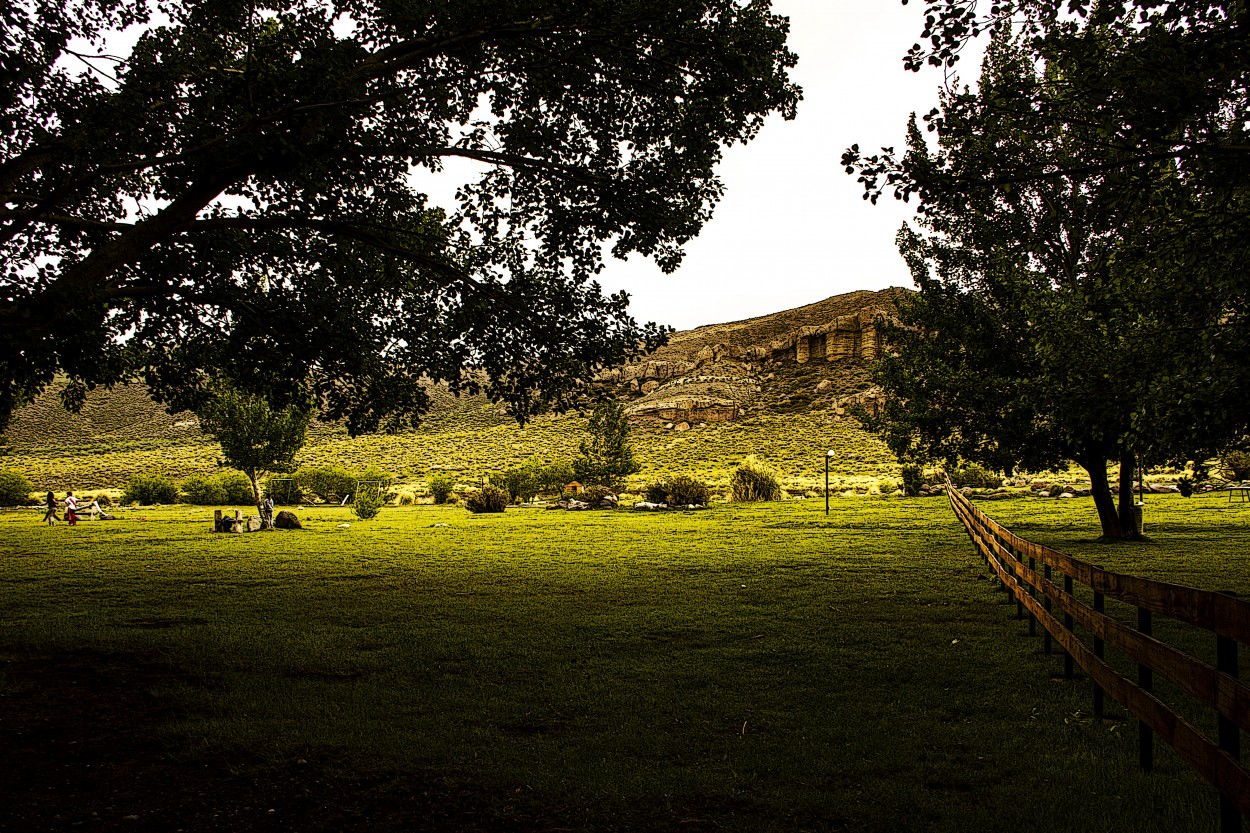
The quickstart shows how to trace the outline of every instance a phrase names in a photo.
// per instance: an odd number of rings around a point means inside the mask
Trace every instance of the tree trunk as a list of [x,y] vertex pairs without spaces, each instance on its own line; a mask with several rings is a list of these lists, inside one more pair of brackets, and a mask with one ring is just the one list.
[[1115,499],[1109,488],[1105,458],[1097,461],[1083,460],[1077,461],[1087,472],[1090,478],[1092,495],[1099,517],[1103,539],[1117,540],[1125,537],[1120,517],[1116,510]]
[[1118,508],[1120,523],[1123,533],[1122,538],[1130,540],[1140,540],[1142,536],[1136,532],[1135,513],[1133,491],[1135,457],[1130,453],[1122,451],[1120,461],[1119,486],[1119,504]]
[[245,472],[248,476],[251,482],[253,490],[254,502],[260,517],[264,517],[262,506],[261,496],[255,469],[250,469]]

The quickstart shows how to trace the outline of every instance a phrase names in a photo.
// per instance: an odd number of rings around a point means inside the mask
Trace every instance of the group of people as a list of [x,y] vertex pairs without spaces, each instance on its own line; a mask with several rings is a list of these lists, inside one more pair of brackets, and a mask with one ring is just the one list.
[[[78,505],[78,500],[70,490],[64,500],[65,508],[65,520],[71,526],[75,525],[79,516]],[[53,492],[49,491],[46,497],[46,511],[43,521],[49,525],[55,524],[60,518],[57,513],[58,503]],[[109,515],[102,512],[98,500],[93,500],[87,511],[91,520],[104,519],[112,519]]]

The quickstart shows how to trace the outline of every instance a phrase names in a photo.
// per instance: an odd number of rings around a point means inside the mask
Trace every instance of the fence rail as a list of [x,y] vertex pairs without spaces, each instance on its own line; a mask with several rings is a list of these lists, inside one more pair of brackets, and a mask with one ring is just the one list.
[[[1047,547],[1023,539],[990,518],[947,483],[949,502],[981,555],[1016,601],[1018,612],[1028,611],[1031,634],[1041,622],[1049,653],[1052,639],[1064,649],[1065,676],[1072,677],[1074,663],[1094,682],[1094,712],[1102,717],[1104,695],[1108,695],[1138,719],[1140,763],[1148,772],[1153,764],[1153,736],[1157,734],[1221,794],[1221,829],[1226,833],[1239,833],[1244,817],[1250,817],[1250,774],[1240,761],[1240,732],[1250,730],[1250,687],[1238,679],[1238,645],[1250,645],[1250,603],[1231,595],[1110,572]],[[1164,616],[1211,632],[1215,636],[1217,661],[1214,667],[1153,637],[1153,616]],[[1156,673],[1217,713],[1217,738],[1212,739],[1154,695],[1154,680]],[[1103,612],[1107,598],[1137,608],[1137,627],[1128,626]],[[1138,664],[1136,681],[1122,674],[1103,658],[1108,646]],[[1074,581],[1093,591],[1092,606],[1074,595]],[[1078,626],[1086,632],[1084,640],[1074,628]]]

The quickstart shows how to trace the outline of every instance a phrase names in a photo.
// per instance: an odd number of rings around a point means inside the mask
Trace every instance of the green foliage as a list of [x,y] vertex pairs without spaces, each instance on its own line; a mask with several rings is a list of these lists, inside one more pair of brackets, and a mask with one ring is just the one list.
[[[1216,149],[1244,140],[1244,124],[1220,115],[1244,103],[1250,76],[1228,62],[1233,17],[1195,0],[1103,4],[1090,17],[1054,15],[1056,0],[1026,0],[994,6],[993,16],[1021,13],[1033,30],[994,25],[976,93],[943,96],[940,108],[925,117],[931,137],[912,119],[906,153],[864,156],[853,146],[842,159],[873,199],[889,186],[900,198],[919,197],[918,224],[901,230],[897,242],[920,292],[900,303],[900,324],[886,329],[898,352],[882,357],[874,376],[888,396],[877,426],[900,459],[969,460],[999,471],[1051,469],[1076,461],[1099,485],[1107,483],[1108,460],[1119,463],[1122,478],[1118,508],[1106,488],[1093,491],[1104,538],[1133,537],[1132,508],[1124,479],[1136,458],[1177,461],[1200,459],[1250,428],[1250,321],[1228,312],[1243,308],[1247,287],[1243,241],[1250,238],[1250,172],[1244,151],[1229,155]],[[935,57],[965,41],[979,27],[957,18],[971,4],[951,3],[926,19]],[[1140,360],[1144,343],[1152,348],[1151,361]]]
[[1235,450],[1225,452],[1219,457],[1225,478],[1231,481],[1241,481],[1250,480],[1250,452]]
[[308,402],[298,402],[276,410],[262,397],[242,392],[228,383],[217,381],[211,386],[208,399],[202,402],[196,410],[203,430],[218,439],[226,463],[246,474],[252,487],[249,503],[258,504],[260,499],[258,478],[265,472],[289,472],[294,468],[293,459],[304,444],[308,425],[311,419],[311,408]]
[[734,470],[730,483],[732,500],[736,502],[756,502],[781,500],[781,490],[778,473],[758,460],[753,455],[748,457]]
[[665,483],[666,502],[671,506],[685,506],[694,505],[705,506],[709,503],[711,492],[707,485],[703,482],[687,475],[677,475],[668,479]]
[[210,477],[199,475],[191,475],[180,483],[181,501],[188,504],[199,505],[219,505],[244,506],[253,503],[252,485],[249,478],[240,471],[224,471]]
[[386,488],[370,482],[360,486],[352,499],[351,505],[354,515],[362,520],[368,520],[376,517],[389,500],[389,496]]
[[957,487],[983,488],[988,489],[997,488],[1002,485],[1002,478],[1000,474],[991,471],[975,463],[970,463],[959,466],[950,475],[951,483]]
[[566,485],[575,479],[574,469],[572,464],[566,461],[560,460],[548,464],[542,467],[538,474],[538,485],[540,493],[552,495],[558,495],[562,493]]
[[537,457],[531,457],[519,466],[505,471],[497,475],[492,475],[492,481],[509,493],[510,502],[522,501],[531,502],[542,488],[545,472],[545,467]]
[[479,490],[475,490],[465,497],[464,504],[466,509],[473,513],[500,513],[505,511],[510,501],[507,492],[495,486],[486,485]]
[[247,475],[242,472],[233,470],[229,470],[218,473],[213,479],[223,488],[225,495],[225,505],[242,506],[250,504],[254,501],[251,482]]
[[923,485],[923,470],[918,464],[907,464],[902,467],[901,475],[904,492],[906,496],[918,496]]
[[435,504],[443,504],[447,502],[448,498],[455,486],[455,478],[445,472],[437,472],[428,478],[427,485]]
[[584,492],[576,498],[597,507],[605,497],[614,496],[614,492],[610,487],[601,485],[592,485],[585,488]]
[[[281,406],[294,381],[315,383],[322,406],[354,434],[411,420],[429,405],[423,378],[484,391],[522,417],[575,404],[592,372],[662,343],[662,328],[633,321],[624,294],[605,297],[593,280],[608,249],[619,258],[638,251],[671,272],[722,192],[715,170],[724,148],[751,140],[770,113],[792,119],[801,93],[787,76],[797,57],[786,48],[787,22],[763,4],[701,3],[692,8],[598,0],[591,5],[528,0],[413,5],[367,0],[352,4],[352,33],[344,34],[322,4],[169,3],[157,11],[141,3],[91,3],[87,12],[67,0],[47,0],[0,15],[0,37],[8,56],[0,115],[7,129],[0,202],[26,218],[10,229],[7,295],[0,313],[0,429],[15,405],[47,384],[57,370],[70,375],[75,394],[142,369],[165,403],[196,399],[203,370],[224,368],[236,384]],[[70,51],[133,25],[138,42],[117,75],[92,64],[106,79],[66,73]],[[484,163],[482,176],[459,187],[447,212],[420,190],[413,165],[437,172],[449,155]],[[151,203],[152,222],[134,223],[129,206]],[[496,115],[482,121],[474,110],[478,100],[494,102]]]
[[32,487],[30,482],[22,473],[8,469],[1,469],[0,474],[0,506],[22,506],[28,504]]
[[667,503],[668,497],[668,489],[665,481],[658,481],[648,484],[644,492],[643,497],[645,501],[654,504]]
[[176,503],[178,499],[178,488],[175,483],[166,477],[155,474],[140,474],[131,478],[120,497],[120,501],[123,505],[130,504],[151,505]]
[[357,478],[355,474],[340,466],[330,465],[302,467],[293,475],[302,493],[313,496],[322,502],[339,503],[354,491]]
[[227,504],[225,488],[216,477],[210,478],[199,475],[193,475],[184,479],[179,486],[181,502],[194,505],[209,506]]
[[585,485],[616,486],[627,476],[638,472],[642,469],[635,459],[629,438],[630,426],[625,414],[623,402],[610,399],[601,402],[596,405],[589,419],[587,429],[589,436],[580,446],[580,456],[573,463],[574,477]]

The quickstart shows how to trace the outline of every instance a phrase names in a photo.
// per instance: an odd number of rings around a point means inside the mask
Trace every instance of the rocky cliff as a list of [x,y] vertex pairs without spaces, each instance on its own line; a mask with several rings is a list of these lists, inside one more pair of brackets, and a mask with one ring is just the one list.
[[834,297],[809,306],[744,321],[709,326],[673,335],[668,344],[644,361],[603,371],[596,380],[613,388],[628,402],[627,411],[632,418],[673,424],[733,421],[752,409],[796,410],[811,407],[827,408],[842,416],[858,404],[875,413],[880,398],[868,379],[868,365],[883,349],[878,322],[894,318],[895,300],[903,290],[893,289],[880,292],[857,292]]

